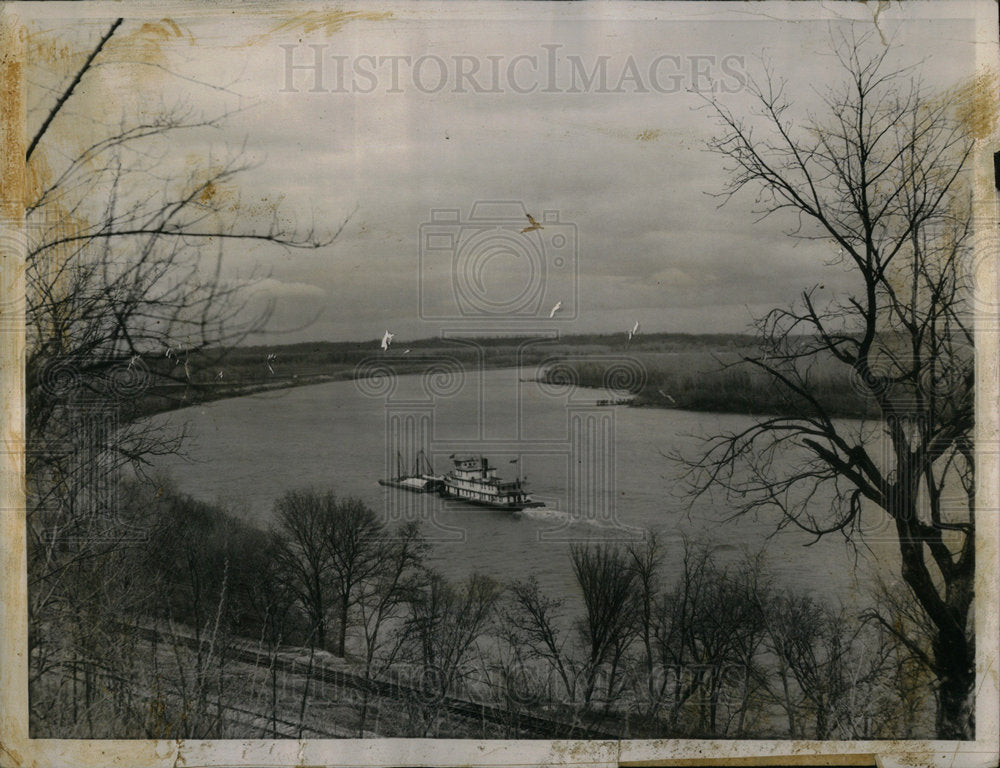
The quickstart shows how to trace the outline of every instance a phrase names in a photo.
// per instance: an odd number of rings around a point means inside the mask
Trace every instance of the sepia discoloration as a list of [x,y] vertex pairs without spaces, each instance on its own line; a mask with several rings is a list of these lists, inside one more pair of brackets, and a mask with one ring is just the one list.
[[978,74],[967,83],[955,91],[954,98],[957,117],[966,127],[971,137],[979,140],[991,137],[996,131],[999,110],[997,95],[1000,90],[1000,79],[995,71],[989,70]]
[[113,40],[109,60],[119,62],[127,67],[131,63],[139,63],[159,65],[166,65],[169,61],[168,52],[171,46],[182,44],[192,47],[197,46],[197,41],[192,33],[172,18],[164,18],[157,21],[144,22],[136,29],[124,33]]
[[[682,759],[666,762],[654,760],[623,760],[617,764],[623,768],[655,768],[659,766],[711,766],[715,765],[754,768],[761,766],[872,766],[876,764],[875,755],[867,753],[827,755],[817,752],[813,752],[807,747],[803,747],[797,755],[793,744],[791,749],[787,752],[776,753],[763,757],[749,757],[715,758],[709,757]],[[710,754],[715,750],[724,748],[724,744],[708,743],[703,750],[706,754]],[[657,745],[664,749],[670,745]]]
[[[101,160],[99,140],[105,115],[101,105],[112,95],[123,101],[135,115],[145,115],[152,121],[161,115],[162,105],[149,107],[149,94],[158,92],[169,78],[166,68],[170,63],[171,47],[183,40],[188,46],[196,43],[191,35],[170,18],[143,23],[136,29],[123,28],[116,31],[86,74],[85,91],[89,98],[75,99],[47,128],[45,142],[36,149],[27,168],[28,178],[27,194],[28,206],[37,203],[44,192],[47,200],[64,194],[58,185],[46,155],[54,146],[84,167],[95,169]],[[78,71],[88,54],[88,50],[75,48],[43,31],[33,30],[29,24],[24,34],[28,59],[48,65],[51,81],[44,83],[47,88],[58,88]],[[36,122],[42,118],[33,116]]]
[[[3,39],[0,39],[0,110],[6,125],[12,128],[23,121],[25,108],[22,89],[24,64],[20,55],[23,50],[22,33],[5,23],[2,28]],[[2,193],[2,215],[4,219],[17,219],[23,215],[23,192],[25,185],[25,168],[23,162],[18,162],[18,157],[23,157],[25,146],[20,132],[16,133],[4,131],[3,161],[0,182]]]
[[25,651],[27,645],[26,600],[25,522],[24,475],[24,293],[25,289],[24,250],[25,150],[24,37],[19,18],[5,5],[0,8],[0,186],[0,366],[0,436],[0,607],[0,761],[17,766],[32,762],[27,743],[27,685]]
[[355,21],[367,21],[374,22],[392,20],[396,15],[391,11],[384,12],[334,9],[336,10],[312,10],[299,13],[274,23],[272,27],[267,33],[252,38],[246,45],[254,46],[280,35],[295,34],[306,35],[320,33],[326,36],[331,36],[339,32],[348,24]]

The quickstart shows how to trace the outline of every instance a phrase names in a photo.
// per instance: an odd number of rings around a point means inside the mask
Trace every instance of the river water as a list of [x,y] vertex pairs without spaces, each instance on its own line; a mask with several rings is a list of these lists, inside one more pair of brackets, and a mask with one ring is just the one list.
[[[551,593],[572,597],[576,592],[568,555],[570,541],[639,537],[643,528],[659,529],[667,545],[667,580],[679,573],[684,535],[712,542],[725,559],[765,547],[767,567],[779,584],[852,605],[865,601],[858,584],[866,567],[864,556],[833,535],[818,542],[803,532],[787,528],[774,535],[777,517],[727,519],[733,511],[717,499],[700,498],[690,507],[668,454],[695,452],[702,434],[741,429],[751,423],[748,416],[599,405],[617,393],[524,381],[516,368],[473,373],[456,371],[314,385],[218,401],[157,416],[156,420],[172,429],[187,429],[186,457],[159,458],[157,468],[168,473],[180,490],[204,500],[222,502],[232,513],[256,525],[268,526],[274,500],[287,490],[314,487],[361,498],[391,521],[419,518],[431,544],[433,565],[456,580],[476,570],[502,580],[534,574]],[[439,474],[450,466],[449,455],[485,454],[504,478],[526,477],[530,492],[547,506],[516,514],[380,487],[377,479],[396,473],[397,449],[408,466],[422,447]]]

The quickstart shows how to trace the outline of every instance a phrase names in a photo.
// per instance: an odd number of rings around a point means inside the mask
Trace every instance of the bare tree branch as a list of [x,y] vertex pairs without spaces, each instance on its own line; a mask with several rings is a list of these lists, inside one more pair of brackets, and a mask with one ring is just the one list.
[[[934,649],[925,657],[940,682],[938,729],[941,738],[966,738],[971,733],[974,660],[970,620],[974,559],[974,509],[944,511],[945,485],[972,489],[973,455],[968,452],[974,420],[968,278],[962,273],[971,231],[967,162],[973,147],[945,94],[928,94],[910,70],[888,70],[886,48],[867,55],[871,40],[845,37],[838,45],[845,83],[826,94],[824,117],[797,117],[784,83],[766,66],[764,81],[749,80],[748,91],[756,106],[750,117],[740,117],[713,96],[704,97],[721,130],[709,147],[728,161],[729,180],[720,197],[725,204],[745,189],[755,189],[754,214],[760,219],[791,212],[798,217],[790,236],[833,241],[856,287],[821,304],[813,290],[805,290],[796,306],[774,309],[756,322],[764,354],[739,361],[765,373],[786,399],[788,416],[760,419],[739,432],[708,436],[699,456],[674,456],[685,469],[693,498],[721,489],[738,514],[777,512],[777,530],[791,524],[819,538],[836,532],[864,546],[863,518],[882,517],[894,534],[902,564],[901,575],[934,631]],[[850,423],[830,417],[813,373],[841,365],[880,417]]]
[[35,149],[51,123],[71,96],[84,75],[90,68],[94,60],[118,28],[124,22],[123,18],[117,18],[87,58],[81,68],[57,101],[53,106],[40,127],[32,139],[26,151],[25,162],[29,161]]

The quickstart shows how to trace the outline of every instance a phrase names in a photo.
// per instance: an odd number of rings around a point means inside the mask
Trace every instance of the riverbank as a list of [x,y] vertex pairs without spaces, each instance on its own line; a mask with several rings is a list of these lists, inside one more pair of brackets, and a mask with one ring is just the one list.
[[[253,347],[199,351],[188,356],[156,360],[149,367],[151,385],[136,406],[143,416],[213,401],[302,386],[386,375],[410,375],[462,369],[522,368],[526,379],[600,389],[611,394],[601,402],[638,407],[749,414],[810,415],[815,409],[802,399],[788,398],[763,371],[746,366],[734,368],[729,364],[760,354],[755,338],[739,335],[659,334],[636,338],[627,347],[617,334],[576,336],[553,340],[526,337],[475,338],[475,344],[437,339],[416,340],[382,350],[376,342],[327,342],[268,347]],[[817,366],[812,378],[815,395],[830,416],[849,418],[877,415],[876,405],[852,387],[848,372],[835,364]]]

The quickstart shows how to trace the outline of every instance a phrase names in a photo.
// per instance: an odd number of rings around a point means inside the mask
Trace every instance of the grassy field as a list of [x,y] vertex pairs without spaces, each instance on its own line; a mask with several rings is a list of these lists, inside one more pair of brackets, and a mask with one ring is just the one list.
[[[419,373],[441,365],[459,365],[466,368],[523,367],[525,378],[572,381],[580,386],[623,389],[628,391],[632,406],[765,414],[802,412],[806,405],[784,397],[764,373],[750,366],[726,367],[746,356],[757,356],[759,351],[754,337],[743,335],[652,334],[639,336],[627,345],[623,334],[580,335],[551,340],[528,337],[482,337],[461,342],[438,339],[426,339],[393,345],[384,352],[376,339],[362,342],[322,342],[207,350],[171,358],[159,358],[147,363],[154,383],[143,401],[142,412],[151,413],[260,391],[348,379],[390,371],[398,375]],[[831,415],[850,417],[874,414],[874,404],[852,388],[848,370],[832,362],[817,364],[812,373],[814,391]]]

